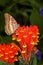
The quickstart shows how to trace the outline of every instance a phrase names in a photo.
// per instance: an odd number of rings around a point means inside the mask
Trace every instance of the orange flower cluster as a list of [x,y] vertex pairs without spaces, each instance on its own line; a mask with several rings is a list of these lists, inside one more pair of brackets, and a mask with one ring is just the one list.
[[14,34],[12,36],[12,40],[17,40],[19,42],[22,54],[23,57],[25,61],[28,61],[29,57],[34,46],[37,45],[39,35],[38,37],[39,32],[38,34],[39,30],[38,32],[38,27],[37,26],[33,26],[31,25],[30,27],[26,26],[19,27],[15,32],[14,30]]
[[12,63],[16,61],[17,61],[17,57],[18,51],[20,51],[19,47],[15,44],[13,43],[9,43],[11,44],[0,44],[0,60],[3,60],[5,62]]

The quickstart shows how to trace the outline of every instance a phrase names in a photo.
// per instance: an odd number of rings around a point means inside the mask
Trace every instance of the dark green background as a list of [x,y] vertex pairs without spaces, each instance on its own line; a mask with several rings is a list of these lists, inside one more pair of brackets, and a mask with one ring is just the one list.
[[43,8],[43,0],[0,0],[0,43],[8,43],[12,42],[11,36],[9,36],[5,33],[4,29],[5,25],[5,20],[4,15],[6,12],[12,15],[17,21],[20,25],[28,25],[32,24],[33,25],[37,25],[39,29],[40,34],[39,37],[39,42],[37,47],[41,52],[42,59],[39,63],[39,60],[38,63],[39,65],[43,65],[43,16],[40,16],[39,11],[40,8]]

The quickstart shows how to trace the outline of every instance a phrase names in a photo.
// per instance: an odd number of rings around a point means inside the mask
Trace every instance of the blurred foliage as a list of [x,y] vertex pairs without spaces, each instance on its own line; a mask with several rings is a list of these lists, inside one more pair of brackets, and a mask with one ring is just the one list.
[[40,17],[39,11],[38,11],[34,8],[30,17],[31,24],[33,25],[37,25],[39,28],[40,34],[43,34],[43,17],[41,15]]
[[[30,60],[29,65],[37,65],[37,58],[35,54],[33,53],[31,53],[31,57]],[[33,59],[34,59],[34,60],[33,61]]]
[[7,63],[2,61],[0,61],[0,65],[14,65],[14,63],[12,64]]
[[20,62],[19,60],[19,65],[33,65],[37,65],[37,58],[35,54],[33,53],[31,53],[30,61],[28,61],[28,64],[26,64],[24,60],[22,59]]
[[[4,12],[5,14],[6,12],[10,14],[14,17],[15,17],[17,21],[20,21],[20,24],[23,16],[24,26],[25,25],[29,25],[32,24],[33,25],[37,25],[39,27],[40,37],[39,38],[40,40],[38,41],[40,41],[37,47],[41,50],[42,54],[43,52],[43,16],[40,16],[39,9],[42,8],[43,8],[43,0],[11,0],[13,1],[9,0],[0,0],[0,43],[7,43],[11,42],[11,36],[6,35],[5,32],[3,35],[5,24]],[[19,19],[17,16],[18,16],[21,15],[22,17]],[[40,63],[39,65],[41,65]],[[17,18],[18,18],[18,19],[17,20]],[[41,37],[41,40],[40,38]]]

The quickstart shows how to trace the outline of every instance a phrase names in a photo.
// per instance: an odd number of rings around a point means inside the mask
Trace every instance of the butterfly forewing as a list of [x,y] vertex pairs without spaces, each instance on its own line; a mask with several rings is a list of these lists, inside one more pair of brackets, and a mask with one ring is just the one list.
[[13,34],[16,29],[18,29],[19,25],[17,22],[10,14],[6,13],[5,14],[5,33],[6,31],[7,35],[9,35]]

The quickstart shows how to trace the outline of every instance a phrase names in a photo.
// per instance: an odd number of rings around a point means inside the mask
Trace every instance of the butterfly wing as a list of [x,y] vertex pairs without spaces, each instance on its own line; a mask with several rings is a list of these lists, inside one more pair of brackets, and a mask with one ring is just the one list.
[[10,14],[6,13],[4,14],[5,18],[5,31],[7,35],[9,35],[13,34],[15,30],[19,27],[19,24],[17,22]]

